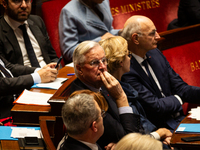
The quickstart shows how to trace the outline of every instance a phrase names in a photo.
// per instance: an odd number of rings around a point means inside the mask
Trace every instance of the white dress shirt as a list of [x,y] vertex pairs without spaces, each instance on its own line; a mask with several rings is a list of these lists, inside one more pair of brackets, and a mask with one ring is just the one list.
[[[31,68],[31,64],[29,59],[28,56],[25,46],[24,40],[23,38],[23,34],[21,30],[21,29],[17,28],[22,24],[12,19],[6,15],[4,15],[4,18],[5,20],[13,30],[18,42],[22,53],[24,64],[26,66],[30,66]],[[35,52],[36,58],[37,58],[40,65],[42,67],[46,65],[46,62],[45,62],[43,57],[42,54],[40,47],[38,43],[30,29],[27,20],[23,23],[26,24],[27,33],[29,37],[33,48]]]

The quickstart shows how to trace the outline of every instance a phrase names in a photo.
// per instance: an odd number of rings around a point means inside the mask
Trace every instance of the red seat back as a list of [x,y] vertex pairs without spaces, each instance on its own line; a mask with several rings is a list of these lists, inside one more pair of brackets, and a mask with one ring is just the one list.
[[126,20],[133,15],[143,15],[149,17],[154,23],[158,31],[159,32],[167,30],[167,27],[170,22],[174,19],[177,18],[177,14],[179,3],[180,0],[150,0],[146,1],[138,0],[110,0],[111,13],[112,13],[114,19],[113,23],[113,27],[117,29],[119,29],[123,28],[123,26]]
[[200,86],[200,76],[199,78],[200,72],[200,63],[199,59],[200,53],[200,41],[195,41],[197,42],[194,42],[171,48],[163,51],[163,53],[169,62],[171,66],[181,77],[184,81],[190,85],[196,86]]
[[[47,30],[48,33],[50,38],[51,43],[56,52],[56,53],[59,58],[62,54],[60,48],[59,38],[58,27],[59,18],[61,9],[71,0],[51,0],[49,1],[43,2],[42,7],[42,13],[43,19],[45,23]],[[61,61],[62,65],[64,66],[64,61]]]
[[[196,86],[200,86],[200,80],[199,76],[200,72],[200,62],[199,58],[200,52],[200,41],[195,41],[197,42],[194,42],[171,48],[163,51],[163,53],[169,62],[171,66],[175,71],[175,72],[179,74],[184,81],[190,85]],[[186,116],[189,110],[190,112],[191,108],[193,108],[198,106],[197,104],[185,103],[182,105],[184,113]]]

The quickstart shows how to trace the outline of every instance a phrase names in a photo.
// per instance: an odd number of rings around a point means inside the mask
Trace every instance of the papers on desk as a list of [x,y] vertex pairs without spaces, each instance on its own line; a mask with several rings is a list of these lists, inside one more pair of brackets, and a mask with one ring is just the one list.
[[47,102],[50,98],[51,96],[52,98],[53,94],[48,94],[36,92],[32,92],[25,89],[21,95],[19,97],[14,103],[26,104],[39,105],[51,105],[48,103]]
[[63,82],[67,80],[67,78],[56,78],[56,80],[52,82],[47,83],[43,83],[35,84],[31,87],[33,88],[39,88],[54,89],[59,89],[63,83]]
[[40,127],[16,127],[4,126],[0,126],[0,140],[19,140],[16,138],[24,138],[26,136],[38,136],[36,137],[41,138],[41,132]]
[[188,112],[191,114],[189,117],[190,118],[198,120],[200,120],[200,107],[196,107],[198,108],[192,108],[191,111]]
[[191,134],[195,133],[200,134],[200,123],[181,123],[175,132],[178,133],[193,133]]

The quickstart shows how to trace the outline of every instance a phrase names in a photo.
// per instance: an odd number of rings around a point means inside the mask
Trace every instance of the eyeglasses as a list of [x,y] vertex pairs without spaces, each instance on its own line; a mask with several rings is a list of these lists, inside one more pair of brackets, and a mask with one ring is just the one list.
[[12,0],[12,2],[19,6],[21,6],[23,1],[25,1],[26,4],[29,5],[31,4],[33,0]]
[[89,64],[94,67],[99,67],[100,63],[104,63],[102,64],[107,65],[108,63],[107,59],[108,58],[104,57],[100,60],[92,60]]
[[[105,110],[101,110],[101,116],[103,119],[106,115],[106,114]],[[91,127],[94,121],[97,121],[100,117],[100,116],[92,122],[90,126]]]
[[106,114],[105,110],[101,110],[101,116],[103,119],[106,115]]
[[157,29],[155,29],[155,30],[149,33],[150,32],[146,32],[138,33],[139,35],[146,34],[152,37],[155,37],[157,32]]
[[128,56],[130,58],[132,58],[132,53],[128,53],[127,57]]

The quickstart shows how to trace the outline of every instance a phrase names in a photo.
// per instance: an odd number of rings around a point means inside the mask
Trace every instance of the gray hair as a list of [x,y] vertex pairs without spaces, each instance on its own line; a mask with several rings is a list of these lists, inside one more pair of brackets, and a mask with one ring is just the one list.
[[135,21],[133,22],[129,22],[120,32],[120,36],[121,36],[129,42],[129,40],[130,42],[132,38],[131,38],[134,33],[138,33],[141,32],[141,26],[139,21]]
[[68,133],[72,135],[80,135],[86,132],[87,130],[90,126],[92,122],[96,120],[99,116],[99,112],[96,106],[95,107],[95,102],[93,96],[91,95],[86,94],[82,93],[74,96],[68,99],[67,100],[65,104],[63,105],[62,110],[62,118],[67,130],[67,134]]
[[92,41],[85,41],[81,43],[76,47],[76,48],[73,53],[73,58],[74,68],[76,76],[78,76],[78,72],[76,68],[77,63],[78,64],[81,64],[85,62],[85,57],[84,55],[90,51],[92,49],[97,46],[100,46],[99,43]]

